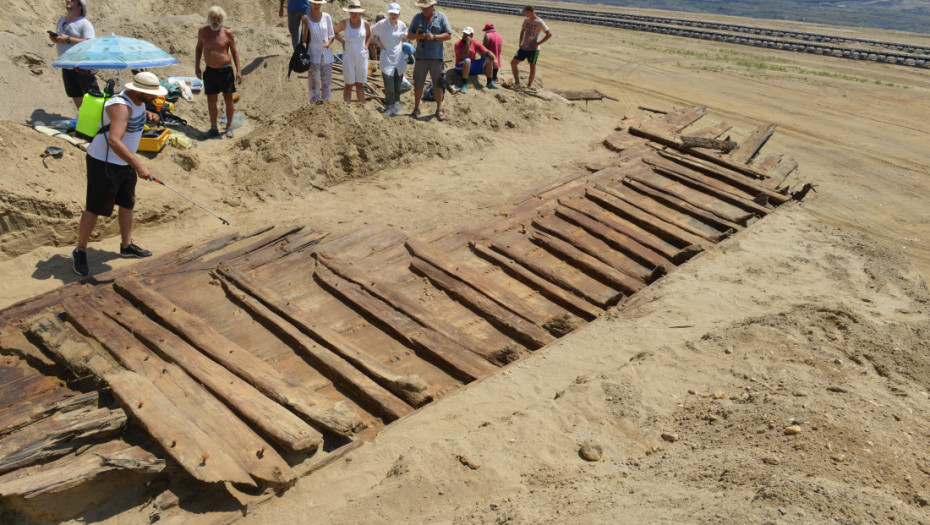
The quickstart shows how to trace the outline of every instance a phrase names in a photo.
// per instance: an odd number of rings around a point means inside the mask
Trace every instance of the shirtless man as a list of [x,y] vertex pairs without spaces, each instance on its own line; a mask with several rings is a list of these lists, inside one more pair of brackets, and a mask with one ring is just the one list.
[[[199,30],[198,39],[195,55],[195,75],[204,81],[204,91],[207,96],[211,128],[204,137],[211,138],[220,136],[217,125],[218,109],[218,93],[223,93],[226,110],[227,125],[225,133],[228,138],[234,137],[231,125],[234,117],[233,95],[236,91],[236,83],[242,84],[241,67],[233,33],[222,25],[226,15],[224,10],[218,6],[212,6],[207,13],[208,24]],[[200,65],[202,56],[205,60],[206,70],[202,72]],[[231,65],[235,64],[235,75]]]

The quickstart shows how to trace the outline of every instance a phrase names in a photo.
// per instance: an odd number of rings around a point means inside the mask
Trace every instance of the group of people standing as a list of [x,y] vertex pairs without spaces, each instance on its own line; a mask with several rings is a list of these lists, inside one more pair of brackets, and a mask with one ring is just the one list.
[[[435,9],[436,0],[417,0],[415,5],[421,10],[412,19],[409,26],[400,20],[401,5],[394,3],[389,4],[386,17],[381,14],[373,25],[362,17],[363,9],[358,0],[352,0],[344,10],[349,16],[335,24],[329,14],[321,10],[327,0],[288,0],[288,26],[293,47],[302,42],[306,47],[311,63],[308,75],[310,101],[329,100],[331,96],[332,70],[336,57],[331,48],[333,41],[338,40],[344,49],[341,57],[344,80],[343,100],[351,103],[353,91],[358,102],[365,101],[364,85],[367,80],[369,52],[373,44],[380,49],[379,60],[385,91],[386,115],[395,116],[402,110],[400,99],[403,79],[408,63],[403,51],[404,42],[416,42],[413,78],[414,106],[410,116],[418,118],[428,75],[431,81],[437,120],[444,121],[446,116],[442,108],[443,95],[444,43],[452,38],[453,32],[445,14]],[[474,40],[474,31],[470,26],[463,29],[461,39],[455,43],[455,68],[464,81],[461,92],[468,93],[468,77],[483,74],[487,77],[486,88],[497,90],[503,40],[491,22],[484,26],[483,44]],[[515,86],[520,87],[518,64],[525,59],[531,65],[527,86],[532,88],[540,46],[552,37],[550,29],[536,14],[532,5],[523,8],[524,20],[519,38],[520,46],[511,63]],[[280,0],[279,15],[284,16],[284,0]]]

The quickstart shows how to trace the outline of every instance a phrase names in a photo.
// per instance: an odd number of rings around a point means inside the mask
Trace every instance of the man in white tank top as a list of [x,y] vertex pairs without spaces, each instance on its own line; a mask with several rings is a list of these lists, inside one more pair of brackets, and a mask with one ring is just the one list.
[[72,266],[75,272],[83,276],[89,275],[86,248],[99,216],[111,216],[114,206],[119,206],[118,219],[121,235],[120,256],[125,257],[149,257],[152,253],[134,244],[132,237],[133,214],[136,178],[151,179],[151,174],[136,154],[147,119],[157,123],[159,119],[157,114],[145,111],[145,103],[166,95],[168,91],[160,85],[157,76],[150,72],[140,72],[134,76],[133,81],[126,84],[123,91],[106,102],[100,130],[94,138],[87,150],[87,189],[85,209],[80,219],[77,246],[72,253]]

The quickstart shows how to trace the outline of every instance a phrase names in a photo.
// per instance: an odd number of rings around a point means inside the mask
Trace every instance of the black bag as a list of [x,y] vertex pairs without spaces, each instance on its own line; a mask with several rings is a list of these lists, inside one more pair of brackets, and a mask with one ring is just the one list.
[[289,79],[291,72],[302,73],[306,72],[310,69],[311,59],[304,44],[300,42],[295,49],[289,63],[289,69],[287,78]]

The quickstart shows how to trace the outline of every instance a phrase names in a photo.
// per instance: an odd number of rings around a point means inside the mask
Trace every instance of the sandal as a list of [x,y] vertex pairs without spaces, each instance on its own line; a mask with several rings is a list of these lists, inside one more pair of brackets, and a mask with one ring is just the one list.
[[419,118],[420,114],[420,110],[419,108],[415,108],[410,114],[410,116],[414,119],[415,119]]
[[444,111],[440,109],[441,110],[437,110],[436,115],[437,120],[441,121],[445,121],[447,117]]

